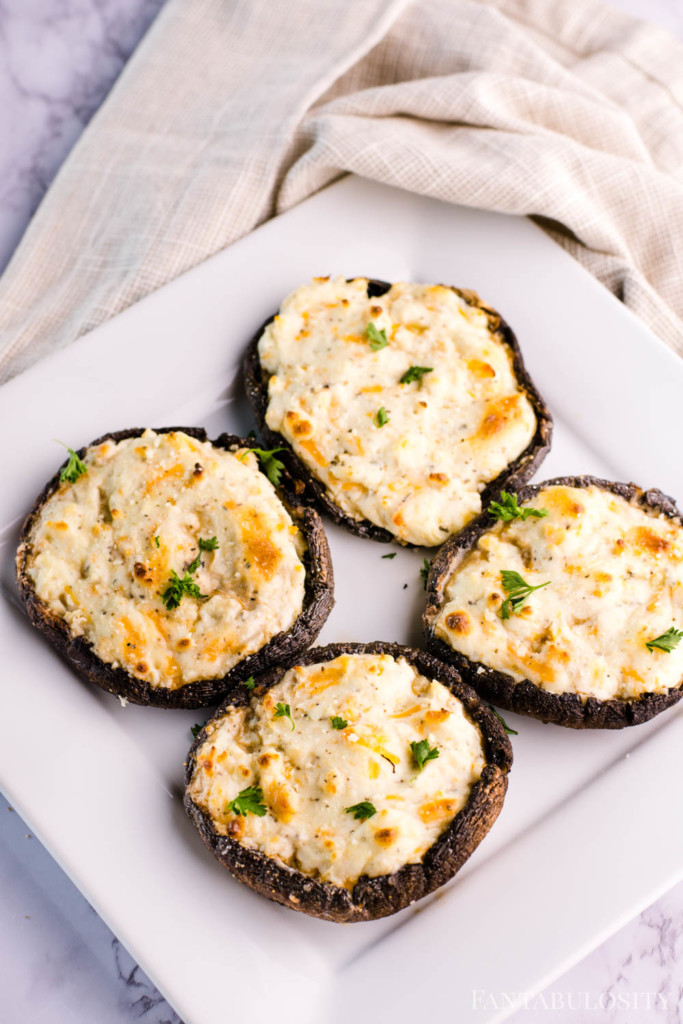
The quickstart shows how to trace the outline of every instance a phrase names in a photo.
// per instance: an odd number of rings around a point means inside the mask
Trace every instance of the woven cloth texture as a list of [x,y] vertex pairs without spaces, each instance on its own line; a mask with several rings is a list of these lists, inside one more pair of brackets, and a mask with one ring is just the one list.
[[669,345],[683,355],[683,47],[659,29],[619,13],[598,0],[323,0],[169,0],[56,177],[0,282],[0,382],[65,345],[345,173],[352,173],[447,201],[533,217]]

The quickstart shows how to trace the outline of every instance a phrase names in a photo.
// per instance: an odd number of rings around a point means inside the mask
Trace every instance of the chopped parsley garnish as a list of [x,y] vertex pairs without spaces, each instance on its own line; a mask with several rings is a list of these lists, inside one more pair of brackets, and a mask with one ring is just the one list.
[[208,539],[200,538],[198,539],[199,549],[206,551],[213,551],[218,549],[219,545],[216,536]]
[[383,560],[384,559],[392,559],[396,557],[396,552],[392,552],[381,556]]
[[159,535],[157,535],[153,537],[155,545],[158,549],[160,546],[160,540]]
[[518,731],[515,730],[509,727],[502,715],[491,705],[489,704],[490,709],[499,720],[503,726],[503,727],[507,735],[519,735]]
[[385,407],[380,407],[377,412],[375,418],[376,427],[380,428],[389,422],[389,415]]
[[549,512],[545,509],[520,508],[516,494],[511,494],[505,491],[501,491],[500,496],[501,502],[493,501],[489,504],[487,512],[503,522],[507,522],[517,519],[524,521],[531,517],[543,518],[547,516]]
[[184,596],[193,597],[199,599],[207,599],[208,595],[201,594],[199,587],[192,577],[190,570],[186,571],[182,578],[173,570],[171,570],[171,576],[167,585],[167,589],[162,593],[161,598],[167,609],[171,610],[177,608]]
[[249,678],[243,681],[243,685],[248,689],[253,690],[255,686],[255,680],[252,674]]
[[296,728],[292,718],[290,705],[279,701],[276,705],[276,709],[273,718],[289,718],[291,725],[293,731]]
[[[286,450],[281,447],[268,450],[252,447],[247,450],[256,454],[266,475],[272,484],[276,486],[280,484],[282,474],[285,468],[284,463],[276,457],[277,453]],[[240,457],[243,460],[246,454]]]
[[438,758],[440,753],[438,747],[431,747],[427,739],[417,741],[410,742],[411,749],[418,771],[422,771],[426,763],[431,760]]
[[399,380],[399,384],[408,384],[414,382],[418,382],[421,386],[424,375],[428,373],[433,372],[433,368],[418,366],[411,366],[401,377]]
[[193,560],[188,566],[186,571],[186,575],[195,573],[199,568],[201,564],[201,552],[200,550]]
[[195,740],[202,728],[202,724],[196,723],[198,724],[193,725],[190,730],[192,735]]
[[373,351],[377,351],[389,345],[387,338],[385,329],[377,329],[374,323],[370,322],[366,330],[366,336],[368,337],[370,346]]
[[208,539],[199,538],[198,541],[199,550],[196,556],[187,568],[186,573],[192,574],[196,572],[202,564],[201,559],[201,551],[213,551],[219,547],[216,537],[212,538]]
[[248,787],[240,792],[233,800],[228,803],[227,810],[237,815],[245,816],[250,813],[260,817],[264,816],[267,812],[267,808],[263,800],[263,793],[261,787],[255,785]]
[[343,730],[348,726],[348,722],[340,716],[333,716],[331,719],[331,724],[333,729],[338,730]]
[[[195,557],[189,564],[184,574],[196,572],[202,563],[202,551],[215,551],[218,546],[218,542],[215,537],[212,537],[206,542],[202,536],[198,542],[200,549]],[[206,595],[193,594],[193,597],[206,597]]]
[[422,579],[424,588],[426,591],[427,585],[428,577],[430,569],[430,564],[429,560],[425,557],[422,568],[420,570],[420,575]]
[[363,801],[359,803],[346,808],[345,809],[346,813],[352,814],[355,820],[364,821],[373,816],[377,813],[376,809],[372,803],[368,801]]
[[675,649],[683,637],[683,631],[677,630],[672,626],[663,634],[652,640],[646,642],[647,647],[652,653],[656,649],[668,653]]
[[66,466],[61,469],[59,476],[60,482],[65,482],[74,483],[83,475],[87,473],[87,467],[72,448],[67,447],[69,458]]
[[517,571],[501,570],[501,576],[502,586],[508,595],[501,607],[501,618],[510,619],[511,612],[517,614],[533,592],[549,585],[550,581],[534,586],[528,585]]

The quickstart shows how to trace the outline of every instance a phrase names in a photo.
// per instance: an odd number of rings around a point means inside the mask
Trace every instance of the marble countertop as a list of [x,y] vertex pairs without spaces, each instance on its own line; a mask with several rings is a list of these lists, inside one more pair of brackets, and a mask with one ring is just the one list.
[[[74,142],[106,95],[128,57],[162,5],[163,0],[0,0],[0,271],[6,265],[26,225]],[[7,802],[0,804],[0,1024],[132,1024],[182,1024],[179,1018]],[[550,1018],[557,1024],[598,1020],[606,1024],[674,1024],[683,1018],[683,883],[628,924],[510,1019],[516,1024],[535,1024]],[[683,0],[615,0],[615,5],[628,12],[655,21],[683,40]],[[503,993],[482,993],[473,998],[472,1020],[477,1020],[477,1005],[505,1005]]]

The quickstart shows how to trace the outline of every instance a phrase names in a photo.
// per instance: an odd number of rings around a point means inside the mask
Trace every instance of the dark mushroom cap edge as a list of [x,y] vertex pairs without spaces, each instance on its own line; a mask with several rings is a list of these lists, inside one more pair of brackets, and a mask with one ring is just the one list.
[[[333,571],[329,548],[320,517],[314,509],[305,507],[282,486],[275,490],[305,539],[307,548],[304,558],[306,575],[303,611],[288,631],[277,634],[256,652],[241,660],[224,677],[193,681],[175,689],[153,686],[121,668],[115,668],[100,659],[85,636],[74,636],[63,619],[55,615],[38,596],[27,569],[31,553],[31,532],[43,505],[60,485],[59,470],[40,493],[23,525],[17,556],[17,584],[30,620],[79,674],[106,691],[133,703],[166,708],[198,708],[212,705],[223,699],[230,690],[249,677],[285,660],[294,659],[316,639],[333,605]],[[211,442],[204,429],[193,427],[152,428],[158,433],[180,431],[198,440],[228,451],[238,447],[252,447],[251,442],[235,435],[223,434]],[[83,458],[87,450],[107,440],[118,441],[141,435],[146,428],[131,428],[106,434],[79,450],[78,456]]]
[[[431,652],[455,667],[483,698],[506,710],[575,729],[593,728],[618,729],[643,723],[679,701],[683,693],[681,683],[663,693],[646,693],[634,700],[607,699],[601,700],[591,697],[583,702],[576,693],[552,694],[528,680],[516,681],[506,673],[495,670],[484,663],[473,662],[434,635],[434,622],[442,606],[445,584],[459,563],[476,544],[481,536],[497,522],[496,518],[484,511],[458,534],[449,539],[432,562],[427,584],[427,605],[422,619],[426,645]],[[555,478],[516,490],[520,506],[529,501],[545,488],[559,485],[580,488],[595,486],[635,503],[647,511],[657,513],[682,524],[682,517],[672,498],[655,489],[643,490],[636,485],[609,481],[586,475]]]
[[[478,726],[482,739],[486,762],[480,780],[473,786],[467,803],[418,863],[405,865],[390,875],[360,878],[351,890],[318,880],[295,869],[284,866],[259,851],[250,849],[233,839],[217,832],[210,817],[197,805],[186,790],[185,807],[206,845],[233,876],[266,897],[283,905],[329,921],[351,922],[372,920],[392,914],[412,904],[445,883],[458,871],[487,833],[501,810],[507,786],[507,776],[512,763],[512,749],[504,729],[496,715],[460,677],[452,668],[425,652],[393,643],[374,642],[365,644],[341,643],[311,649],[288,665],[271,668],[257,679],[254,691],[241,690],[212,716],[210,722],[216,721],[232,708],[242,707],[274,686],[292,665],[308,665],[331,660],[343,654],[387,654],[396,658],[403,657],[421,673],[442,683],[463,703],[467,717]],[[186,780],[188,788],[194,772],[196,753],[206,738],[205,725],[192,744],[186,763]]]
[[[416,546],[402,541],[396,535],[364,518],[354,518],[342,510],[332,499],[324,484],[318,480],[293,450],[289,442],[280,434],[269,429],[265,421],[268,399],[268,384],[259,360],[258,343],[264,330],[274,319],[274,315],[265,321],[249,344],[244,361],[245,390],[266,445],[285,448],[281,456],[293,480],[296,491],[340,525],[359,536],[379,541],[404,543],[409,547]],[[483,506],[497,497],[501,490],[515,489],[527,481],[537,469],[550,449],[553,423],[550,412],[526,370],[518,341],[511,328],[496,311],[482,302],[474,291],[447,286],[471,306],[481,309],[488,317],[490,329],[500,334],[512,354],[513,370],[518,383],[534,408],[537,424],[535,434],[528,446],[494,479],[487,484],[481,495]],[[390,289],[391,283],[368,278],[368,297],[379,297]]]

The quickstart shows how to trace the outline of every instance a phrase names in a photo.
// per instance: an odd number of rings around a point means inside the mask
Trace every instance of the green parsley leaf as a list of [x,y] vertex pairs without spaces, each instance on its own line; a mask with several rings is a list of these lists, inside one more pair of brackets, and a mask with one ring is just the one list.
[[656,649],[668,653],[675,649],[683,637],[683,631],[677,630],[671,626],[665,633],[650,641],[646,642],[646,646],[652,653]]
[[219,547],[216,537],[214,537],[207,540],[200,538],[198,540],[198,545],[199,549],[197,555],[188,566],[186,572],[190,574],[195,574],[202,564],[201,559],[201,551],[213,551]]
[[194,574],[198,570],[201,565],[201,551],[199,551],[197,555],[193,561],[188,565],[186,572],[188,574]]
[[208,539],[200,538],[198,539],[199,549],[206,551],[213,551],[218,549],[219,545],[216,536]]
[[197,723],[190,728],[191,733],[194,739],[196,739],[198,735],[202,728],[201,724]]
[[429,560],[425,557],[422,568],[420,570],[420,575],[423,582],[423,586],[426,591],[427,585],[428,577],[430,569],[430,564]]
[[348,722],[340,716],[333,716],[331,719],[332,728],[336,730],[343,730],[348,726]]
[[193,597],[199,599],[207,599],[209,596],[201,593],[198,586],[193,579],[188,570],[181,579],[174,570],[171,570],[171,576],[168,582],[166,590],[162,593],[161,598],[167,609],[171,610],[177,608],[184,596]]
[[550,581],[534,586],[528,585],[517,571],[501,570],[501,577],[502,585],[508,596],[501,607],[501,617],[509,620],[511,612],[517,614],[525,603],[529,596],[535,591],[549,585]]
[[509,735],[519,735],[518,731],[510,728],[503,717],[493,706],[489,704],[488,706],[493,713],[499,720],[503,726],[505,732]]
[[279,701],[276,705],[276,709],[273,718],[279,718],[283,717],[289,719],[293,730],[296,728],[292,718],[290,705]]
[[428,373],[433,372],[433,368],[418,366],[411,366],[401,377],[399,380],[399,384],[408,384],[414,382],[418,382],[421,387],[423,376]]
[[516,494],[511,494],[505,491],[501,491],[500,498],[501,502],[493,501],[489,504],[487,512],[503,522],[507,522],[517,519],[524,521],[531,517],[543,518],[547,516],[549,512],[545,509],[520,508]]
[[159,548],[160,546],[160,539],[158,535],[157,535],[153,537],[156,547]]
[[378,428],[382,427],[389,422],[389,415],[385,407],[380,407],[377,412],[375,418],[375,423]]
[[397,553],[395,552],[391,552],[393,553],[386,554],[381,556],[382,559],[391,559],[395,558]]
[[248,689],[253,690],[255,686],[255,680],[252,674],[249,678],[243,681],[243,685]]
[[426,763],[431,760],[438,758],[440,753],[438,747],[431,747],[427,739],[417,741],[411,741],[410,746],[414,759],[417,765],[418,771],[422,771]]
[[352,814],[355,820],[364,821],[373,816],[377,813],[376,809],[372,803],[368,801],[363,801],[359,803],[346,808],[345,809],[346,813]]
[[66,466],[61,469],[59,476],[60,482],[65,482],[74,483],[83,475],[87,473],[87,467],[72,448],[67,447],[69,458]]
[[389,342],[388,342],[385,329],[378,330],[374,324],[375,323],[370,322],[366,330],[366,336],[368,337],[370,346],[373,351],[377,351],[388,346]]
[[226,809],[237,815],[245,816],[250,813],[263,817],[267,812],[267,808],[263,800],[263,793],[261,787],[254,785],[242,790],[233,800],[229,802]]
[[[272,484],[276,486],[280,484],[282,474],[285,468],[284,463],[275,457],[277,453],[286,450],[282,447],[266,450],[255,447],[247,449],[256,454],[266,475]],[[240,457],[243,460],[246,454]]]

